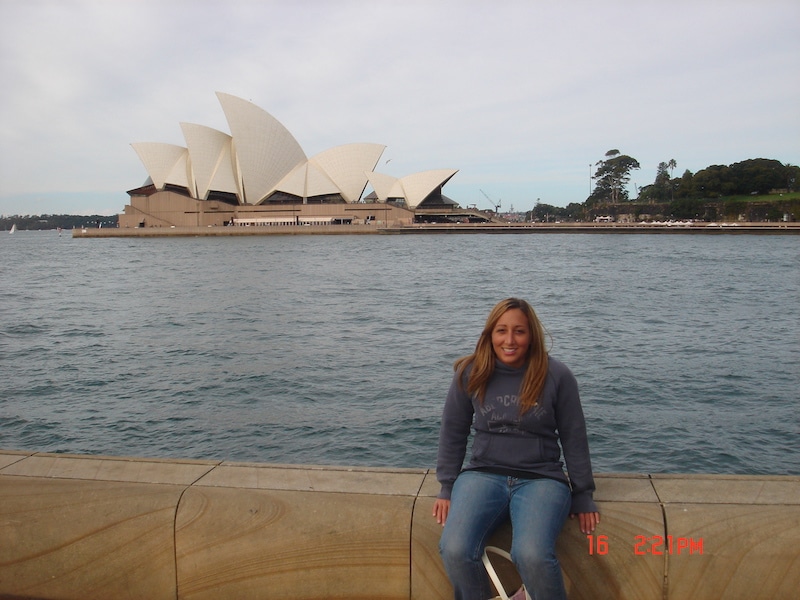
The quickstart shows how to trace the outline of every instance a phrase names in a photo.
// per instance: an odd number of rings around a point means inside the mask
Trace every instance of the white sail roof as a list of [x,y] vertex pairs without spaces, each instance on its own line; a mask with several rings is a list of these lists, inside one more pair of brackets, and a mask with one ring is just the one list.
[[131,144],[145,167],[156,189],[162,189],[166,183],[176,184],[175,178],[177,177],[184,182],[176,185],[186,185],[187,181],[186,173],[184,172],[182,178],[175,174],[176,167],[182,165],[185,170],[186,164],[187,148],[171,144],[154,142],[137,142]]
[[320,153],[311,158],[309,162],[324,172],[335,183],[346,202],[355,202],[359,200],[367,183],[365,172],[370,172],[374,169],[386,147],[384,145],[369,143],[354,143],[335,147]]
[[379,201],[384,202],[389,198],[400,198],[405,196],[399,179],[395,177],[386,174],[375,172],[366,172],[365,174],[377,197]]
[[137,143],[131,144],[142,161],[155,188],[161,190],[168,184],[185,187],[193,198],[207,199],[210,192],[217,191],[236,195],[241,203],[254,204],[266,202],[273,193],[278,191],[305,199],[321,196],[339,196],[346,202],[358,202],[368,182],[372,185],[380,201],[389,198],[403,198],[412,209],[454,175],[457,170],[436,170],[413,174],[400,179],[373,171],[385,149],[384,145],[369,143],[351,143],[328,149],[308,159],[297,141],[286,128],[267,112],[248,101],[228,94],[216,93],[231,130],[231,135],[199,124],[180,123],[187,146],[159,143]]
[[191,162],[191,171],[193,175],[196,188],[196,197],[202,199],[207,198],[209,190],[214,190],[236,194],[241,197],[241,191],[237,183],[232,154],[232,137],[222,132],[202,125],[187,123],[180,123],[187,145],[188,152]]
[[339,189],[331,179],[311,162],[306,162],[297,167],[282,180],[278,184],[275,189],[290,194],[303,198],[307,198],[316,196],[339,193]]
[[400,180],[405,196],[406,203],[409,208],[415,208],[432,192],[438,187],[442,186],[458,172],[454,169],[442,169],[421,172],[409,175]]
[[385,201],[390,198],[404,198],[407,206],[414,209],[427,197],[439,187],[445,185],[447,181],[458,172],[454,169],[442,169],[415,173],[399,179],[382,173],[371,172],[366,174],[379,201]]
[[284,126],[268,113],[250,102],[228,94],[217,92],[217,96],[227,119],[235,144],[236,153],[244,187],[245,201],[249,204],[256,204],[265,198],[285,176],[300,164],[304,163],[307,158],[301,147],[292,135]]

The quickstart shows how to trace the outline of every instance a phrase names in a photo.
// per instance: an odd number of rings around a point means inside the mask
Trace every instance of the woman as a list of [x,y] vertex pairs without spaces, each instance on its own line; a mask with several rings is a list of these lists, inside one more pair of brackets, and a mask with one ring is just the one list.
[[[582,533],[592,533],[601,519],[592,497],[594,486],[584,419],[575,378],[564,364],[546,354],[543,328],[531,306],[525,300],[510,298],[498,303],[491,312],[473,353],[455,362],[455,375],[445,402],[440,434],[436,475],[442,487],[432,513],[444,528],[440,543],[441,556],[457,600],[485,600],[493,595],[481,558],[489,536],[510,517],[513,535],[511,555],[529,594],[535,600],[566,599],[563,579],[554,546],[567,515],[577,516]],[[470,462],[462,471],[469,433],[472,427],[475,431]],[[570,477],[565,476],[560,458],[559,441]]]

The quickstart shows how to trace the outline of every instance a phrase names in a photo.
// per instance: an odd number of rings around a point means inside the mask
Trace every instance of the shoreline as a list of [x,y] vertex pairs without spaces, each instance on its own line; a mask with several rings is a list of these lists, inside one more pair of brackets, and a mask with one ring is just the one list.
[[275,226],[253,227],[177,227],[163,228],[159,227],[141,228],[85,228],[72,230],[72,238],[147,237],[198,237],[221,236],[294,235],[359,235],[458,234],[527,234],[550,233],[593,234],[682,234],[715,235],[744,234],[775,235],[800,235],[800,223],[747,223],[703,224],[595,223],[563,223],[551,224],[529,223],[455,224],[420,224],[397,227],[386,227],[374,225]]

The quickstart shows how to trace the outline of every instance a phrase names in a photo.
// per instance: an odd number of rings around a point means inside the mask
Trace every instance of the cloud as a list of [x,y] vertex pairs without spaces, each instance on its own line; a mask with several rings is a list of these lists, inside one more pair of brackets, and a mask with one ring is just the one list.
[[5,85],[0,100],[0,200],[23,213],[31,194],[105,193],[114,199],[141,184],[147,175],[129,144],[138,140],[183,144],[179,121],[193,122],[229,131],[213,92],[219,90],[249,99],[275,116],[293,133],[309,156],[339,144],[362,141],[387,144],[385,172],[397,176],[434,168],[460,169],[444,191],[460,203],[487,206],[480,188],[499,189],[520,209],[530,208],[538,198],[553,205],[584,200],[588,193],[587,167],[612,146],[638,159],[644,168],[633,177],[641,185],[652,182],[658,162],[675,158],[681,171],[763,156],[797,164],[800,159],[800,83],[794,75],[800,68],[800,44],[794,30],[800,8],[793,0],[659,3],[626,1],[551,3],[520,1],[434,0],[403,2],[301,0],[297,1],[123,0],[111,3],[100,0],[0,0],[0,71]]

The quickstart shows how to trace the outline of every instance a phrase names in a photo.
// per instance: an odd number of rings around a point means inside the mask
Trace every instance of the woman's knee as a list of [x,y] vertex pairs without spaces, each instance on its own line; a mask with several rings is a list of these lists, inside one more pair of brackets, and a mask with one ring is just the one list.
[[444,532],[440,539],[439,546],[440,555],[443,561],[451,564],[461,562],[468,562],[475,559],[473,558],[475,544],[471,542],[466,537],[455,532]]
[[511,553],[512,561],[517,565],[524,566],[532,570],[549,569],[559,564],[555,553],[555,549],[538,544],[524,544],[512,545]]

